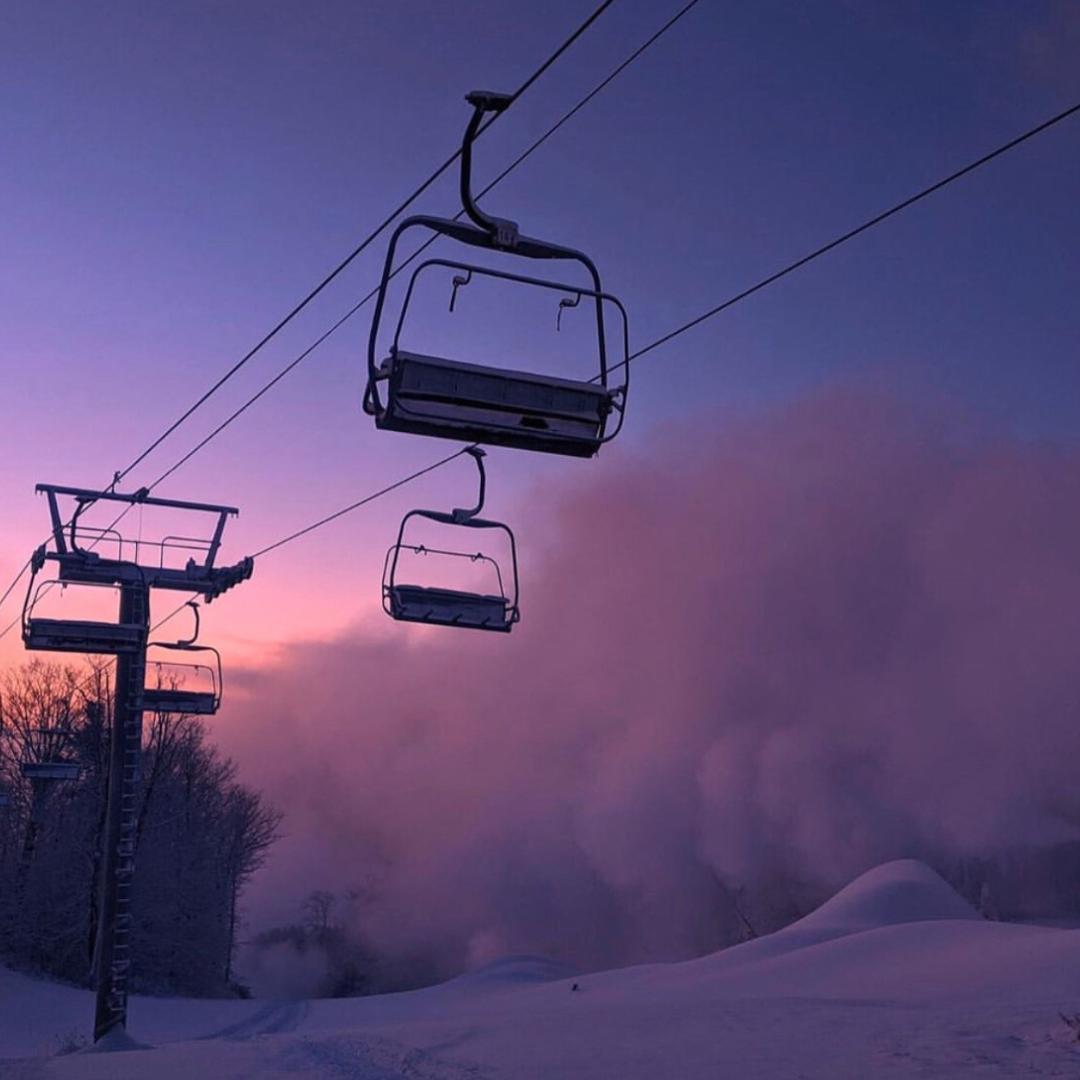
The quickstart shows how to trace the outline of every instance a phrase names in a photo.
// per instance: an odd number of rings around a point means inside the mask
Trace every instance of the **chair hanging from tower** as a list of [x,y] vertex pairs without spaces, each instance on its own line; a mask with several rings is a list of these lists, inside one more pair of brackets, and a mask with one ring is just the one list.
[[48,605],[47,598],[57,590],[62,594],[70,589],[84,594],[90,602],[106,596],[114,597],[119,612],[120,590],[118,585],[107,583],[66,581],[50,579],[34,584],[44,562],[35,555],[32,565],[32,575],[23,609],[22,634],[25,647],[31,650],[107,655],[137,652],[145,638],[147,628],[141,623],[120,621],[119,616],[114,620],[58,618],[35,614]]
[[[470,447],[467,451],[476,462],[479,472],[479,497],[477,506],[471,509],[455,509],[448,513],[421,509],[410,511],[402,520],[396,542],[388,551],[383,571],[383,609],[395,620],[508,633],[519,618],[518,597],[519,591],[516,545],[513,533],[505,524],[479,518],[484,502],[486,482],[482,448]],[[411,526],[418,518],[458,529],[501,531],[507,537],[510,563],[506,578],[498,560],[484,553],[431,547],[406,541]],[[472,565],[486,568],[498,592],[485,592],[442,585],[420,585],[403,580],[402,554],[440,561],[445,568],[447,560],[466,560]]]
[[81,765],[67,756],[74,733],[66,728],[36,728],[33,732],[33,746],[31,755],[20,762],[20,772],[23,777],[32,781],[68,781],[81,779],[82,771]]
[[[187,606],[191,608],[195,621],[192,637],[174,642],[151,642],[147,649],[166,650],[185,659],[176,660],[147,656],[147,683],[143,692],[143,706],[145,710],[160,713],[177,713],[203,716],[216,714],[220,706],[223,680],[221,656],[214,647],[197,644],[200,627],[200,616],[198,604],[190,600]],[[196,655],[206,663],[196,662]]]

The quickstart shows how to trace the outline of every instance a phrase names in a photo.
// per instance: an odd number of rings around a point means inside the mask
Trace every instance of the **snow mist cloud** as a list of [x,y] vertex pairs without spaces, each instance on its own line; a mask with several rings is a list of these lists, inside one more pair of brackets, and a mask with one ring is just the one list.
[[975,853],[1080,838],[1080,797],[1075,778],[1080,726],[1080,456],[1076,451],[988,435],[949,410],[858,388],[821,395],[738,427],[705,418],[668,435],[647,460],[613,447],[577,473],[569,490],[535,492],[527,518],[513,521],[523,541],[523,621],[509,638],[448,630],[411,636],[390,624],[295,652],[283,666],[247,674],[251,701],[231,708],[220,735],[246,775],[286,811],[287,839],[252,891],[256,915],[295,910],[310,889],[355,890],[364,935],[382,955],[434,957],[445,972],[507,952],[545,952],[585,967],[690,955],[719,945],[736,891],[782,879],[832,888],[871,865],[893,857]]

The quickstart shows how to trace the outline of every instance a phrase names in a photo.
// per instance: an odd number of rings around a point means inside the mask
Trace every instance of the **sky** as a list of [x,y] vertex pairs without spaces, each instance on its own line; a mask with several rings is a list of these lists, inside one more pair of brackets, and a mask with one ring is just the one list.
[[[50,3],[6,6],[0,45],[0,447],[0,577],[4,586],[48,530],[36,482],[100,486],[128,464],[347,254],[460,141],[469,89],[513,90],[592,10],[582,3],[251,2]],[[549,567],[596,567],[598,537],[618,546],[639,531],[640,514],[666,513],[694,551],[695,508],[678,499],[720,499],[725,471],[702,447],[732,431],[758,446],[830,400],[849,432],[842,454],[859,457],[863,415],[898,415],[907,441],[881,460],[884,485],[893,462],[947,454],[933,423],[947,415],[965,452],[981,462],[997,443],[1040,476],[1073,447],[1080,424],[1079,330],[1080,136],[1076,117],[636,363],[625,430],[593,463],[492,450],[487,511],[518,529],[524,621],[509,640],[461,641],[394,627],[379,609],[382,556],[409,508],[461,506],[475,491],[471,463],[460,460],[258,561],[253,579],[214,604],[204,618],[204,639],[220,646],[243,692],[220,737],[261,780],[275,772],[259,763],[258,679],[303,678],[302,664],[335,663],[325,680],[384,653],[390,680],[410,677],[400,656],[449,655],[432,666],[478,685],[513,656],[528,664],[528,619],[561,633],[545,604],[565,586]],[[499,187],[483,204],[531,234],[587,250],[628,310],[635,350],[849,228],[1080,99],[1080,11],[1074,2],[873,3],[703,2]],[[360,408],[368,321],[366,308],[213,443],[159,487],[157,494],[239,506],[222,558],[246,555],[451,452],[454,444],[376,431]],[[618,0],[477,147],[476,178],[490,179],[679,9],[659,0]],[[381,238],[227,386],[129,476],[131,486],[149,484],[375,285],[385,252]],[[555,312],[531,311],[527,336],[499,304],[465,289],[452,322],[436,289],[417,321],[417,333],[546,355]],[[576,708],[590,697],[586,672],[567,659],[547,677]],[[671,567],[628,543],[640,557],[619,578],[650,590]],[[447,174],[415,206],[446,216],[457,210],[456,177]],[[645,616],[615,667],[655,654],[660,633]],[[592,610],[563,617],[600,642],[611,597],[599,592]],[[702,678],[731,623],[700,636],[694,678]],[[1051,502],[1064,516],[1071,479],[1053,474]],[[0,660],[22,657],[14,632],[0,643]],[[768,520],[769,499],[739,509],[751,520]],[[18,613],[17,595],[0,610],[1,627]]]

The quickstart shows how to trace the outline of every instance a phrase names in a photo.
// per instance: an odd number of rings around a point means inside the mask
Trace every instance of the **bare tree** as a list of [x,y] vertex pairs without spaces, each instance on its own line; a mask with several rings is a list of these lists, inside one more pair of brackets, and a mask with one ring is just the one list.
[[[37,659],[0,674],[0,788],[9,797],[0,810],[0,949],[10,961],[82,982],[89,979],[100,876],[112,693],[108,666],[100,664],[81,669]],[[134,980],[145,988],[211,994],[225,991],[231,978],[241,892],[278,836],[281,817],[258,793],[237,782],[235,765],[209,743],[203,723],[188,715],[162,714],[149,717],[144,752],[135,877]],[[26,764],[60,760],[78,765],[77,778],[56,783],[24,773]]]
[[304,904],[305,925],[311,935],[318,936],[330,930],[332,925],[330,916],[335,903],[335,898],[333,894],[325,890],[316,890],[309,895]]

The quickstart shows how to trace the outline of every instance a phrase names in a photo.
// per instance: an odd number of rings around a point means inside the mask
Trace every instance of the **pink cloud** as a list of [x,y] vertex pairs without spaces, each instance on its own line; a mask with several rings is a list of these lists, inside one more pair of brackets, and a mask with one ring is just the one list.
[[990,435],[947,407],[862,388],[833,391],[733,427],[706,417],[668,435],[647,459],[611,449],[577,474],[569,490],[534,492],[519,530],[523,543],[522,623],[509,638],[450,631],[413,637],[391,623],[299,649],[290,663],[247,674],[253,695],[222,720],[221,741],[285,812],[288,839],[256,888],[256,912],[297,903],[308,890],[376,883],[362,915],[364,933],[392,956],[435,949],[446,970],[493,951],[542,950],[587,966],[686,955],[717,946],[732,926],[731,891],[783,878],[834,887],[877,861],[908,855],[977,854],[1080,837],[1080,803],[1074,776],[1080,729],[1080,457],[1075,450]]

